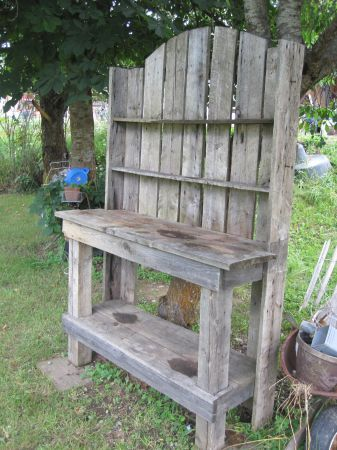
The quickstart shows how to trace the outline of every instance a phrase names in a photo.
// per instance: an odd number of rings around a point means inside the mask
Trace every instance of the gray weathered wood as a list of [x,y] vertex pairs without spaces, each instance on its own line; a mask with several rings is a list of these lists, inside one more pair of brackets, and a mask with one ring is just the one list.
[[[69,284],[68,307],[68,313],[75,318],[86,317],[92,315],[91,287],[92,253],[92,248],[76,241],[69,239]],[[68,341],[68,359],[76,366],[81,366],[91,362],[92,354],[90,349],[82,344],[73,336],[69,334]]]
[[[210,27],[189,31],[188,56],[188,61],[186,79],[185,114],[185,119],[205,119],[210,57]],[[202,163],[204,151],[204,127],[200,125],[185,125],[184,130],[182,164],[182,176],[200,177],[202,173]],[[200,225],[201,221],[201,193],[200,186],[185,183],[181,183],[180,210],[180,221],[192,225]]]
[[[152,117],[158,119],[162,119],[162,108],[164,75],[165,65],[165,43],[148,57],[145,62],[144,83],[143,115]],[[161,126],[156,124],[144,124],[142,131],[142,143],[140,168],[146,170],[158,171],[160,166],[161,136]],[[158,180],[143,177],[140,179],[139,202],[139,212],[154,216],[157,216]]]
[[[124,174],[113,174],[111,170],[112,166],[124,164],[125,148],[126,124],[113,122],[111,118],[115,115],[126,115],[126,107],[128,76],[128,70],[119,68],[111,68],[109,72],[109,123],[107,141],[106,166],[105,205],[106,209],[123,208]],[[103,299],[110,299],[113,297],[121,298],[121,261],[117,258],[105,253],[104,257],[103,280]]]
[[[166,65],[164,89],[165,95],[163,109],[163,119],[183,119],[185,102],[187,59],[188,40],[189,32],[185,32],[167,42],[166,53]],[[160,172],[172,175],[180,175],[181,169],[182,148],[183,138],[183,125],[167,124],[163,126]],[[160,177],[162,178],[159,182],[158,217],[174,221],[177,221],[179,216],[179,200],[180,188],[179,183],[174,181],[169,177]]]
[[[220,284],[218,292],[212,292],[202,288],[200,302],[200,322],[199,345],[198,370],[198,386],[213,394],[217,394],[222,390],[227,388],[229,377],[229,366],[231,321],[233,286],[227,284],[226,275],[223,271],[220,280]],[[218,409],[214,423],[203,423],[203,419],[197,416],[196,437],[196,443],[200,448],[211,449],[223,449],[225,438],[225,412],[224,405],[220,403]]]
[[64,221],[63,230],[66,237],[76,240],[133,262],[147,266],[174,276],[179,276],[193,283],[196,283],[209,289],[217,289],[219,278],[219,269],[199,262],[167,253],[167,252],[154,249],[135,243],[126,241],[122,238],[118,238],[95,230]]
[[247,119],[243,118],[217,119],[214,120],[210,119],[192,119],[188,120],[186,119],[182,120],[176,119],[157,119],[143,118],[121,117],[113,117],[112,120],[116,122],[127,123],[136,123],[159,124],[197,125],[209,125],[240,124],[272,124],[275,120],[272,118],[253,118]]
[[[226,181],[220,179],[216,179],[195,177],[190,177],[186,176],[169,174],[164,172],[160,172],[148,171],[140,169],[135,169],[131,167],[120,167],[117,166],[112,168],[112,171],[115,172],[127,173],[144,176],[175,181],[181,181],[186,183],[190,183],[201,184],[207,186],[211,186],[249,191],[268,193],[269,191],[268,185],[254,185],[245,183]],[[169,217],[162,217],[171,220],[174,220]]]
[[[267,46],[267,40],[242,32],[240,36],[240,44],[238,60],[238,75],[236,97],[236,114],[241,118],[262,117],[262,112],[264,88],[265,65]],[[232,152],[230,180],[256,185],[260,150],[260,125],[240,125],[235,128]],[[232,191],[229,195],[227,232],[245,237],[252,238],[255,213],[255,193]]]
[[[72,333],[82,342],[136,376],[208,420],[213,421],[218,407],[219,395],[213,395],[197,386],[196,374],[197,366],[198,336],[193,332],[143,312],[133,306],[118,301],[114,301],[95,306],[91,317],[78,320],[69,315],[64,316],[63,321],[66,331]],[[231,408],[231,391],[236,391],[238,395],[252,388],[254,381],[254,361],[237,352],[231,352],[230,361],[229,384],[231,389],[220,393],[223,405],[226,401],[227,407]],[[158,339],[160,335],[161,328],[168,339]],[[230,400],[225,401],[228,392]]]
[[325,294],[330,279],[334,269],[337,262],[337,247],[336,247],[333,253],[332,258],[329,264],[326,272],[323,278],[317,297],[314,304],[318,305],[322,299],[324,294]]
[[[143,84],[144,72],[144,68],[128,70],[127,103],[127,114],[141,117],[143,106],[143,92],[144,88]],[[138,168],[140,163],[141,145],[141,126],[137,124],[128,123],[126,127],[124,164],[130,166]],[[120,298],[129,303],[136,303],[136,298],[135,294],[136,290],[137,264],[124,260],[121,261]],[[139,177],[128,173],[124,178],[123,205],[123,209],[136,212],[138,211],[139,186]]]
[[136,242],[149,250],[157,249],[167,253],[226,270],[247,267],[263,263],[274,256],[270,253],[265,251],[263,243],[197,227],[192,227],[185,224],[172,222],[126,211],[84,210],[78,211],[63,211],[55,214],[59,217],[94,231],[101,230],[104,235],[110,235],[126,241],[124,247]]
[[[215,29],[211,69],[208,114],[209,118],[214,120],[227,119],[231,119],[232,111],[233,93],[234,87],[235,63],[237,40],[237,31],[229,28],[217,27]],[[217,125],[219,126],[209,126],[207,131],[206,140],[205,168],[204,175],[206,179],[215,179],[221,181],[223,186],[227,184],[229,165],[231,139],[230,138],[230,126]],[[204,187],[202,227],[219,231],[224,231],[227,211],[227,191],[214,187]]]
[[304,53],[304,47],[297,43],[281,40],[279,44],[279,68],[276,95],[271,173],[269,204],[269,212],[268,239],[271,251],[277,251],[276,259],[268,263],[264,277],[259,337],[258,341],[257,364],[252,423],[255,428],[263,425],[272,417],[276,375],[277,371],[277,359],[281,326],[288,239],[291,211],[294,169],[296,146],[301,77]]
[[[262,286],[262,282],[257,282],[252,285],[251,290],[251,298],[249,318],[249,325],[247,349],[247,354],[252,357],[256,358],[261,311]],[[267,54],[263,109],[263,115],[268,117],[274,115],[275,105],[275,94],[277,79],[277,75],[278,53],[276,48],[269,48]],[[271,154],[273,134],[273,127],[270,125],[265,125],[262,130],[261,141],[261,152],[259,169],[258,174],[258,184],[269,184],[271,173]],[[260,193],[258,201],[258,207],[255,228],[255,239],[266,242],[269,239],[267,234],[269,217],[268,212],[268,195]]]
[[317,282],[324,263],[330,246],[331,241],[329,240],[324,243],[319,257],[316,265],[314,271],[304,298],[303,304],[301,305],[300,310],[308,305],[310,301],[310,299],[315,288]]

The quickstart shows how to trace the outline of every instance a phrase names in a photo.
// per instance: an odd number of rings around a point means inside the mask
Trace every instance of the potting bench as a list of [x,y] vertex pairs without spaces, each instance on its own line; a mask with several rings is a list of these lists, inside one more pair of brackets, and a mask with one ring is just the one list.
[[[57,216],[63,218],[63,231],[69,242],[69,310],[62,320],[69,337],[69,360],[77,365],[89,363],[94,350],[197,414],[196,443],[199,449],[223,449],[225,436],[225,414],[227,410],[253,397],[253,424],[256,428],[268,421],[272,413],[285,276],[303,54],[303,45],[281,40],[277,48],[270,48],[264,39],[228,28],[216,27],[214,33],[207,27],[185,32],[163,44],[145,60],[145,68],[130,69],[114,68],[110,70],[110,112],[107,159],[105,210],[58,212]],[[135,291],[137,263],[156,269],[201,286],[199,334],[144,312],[136,307]],[[232,299],[233,287],[252,282],[247,355],[230,349]],[[105,251],[105,302],[91,307],[91,269],[92,246]]]

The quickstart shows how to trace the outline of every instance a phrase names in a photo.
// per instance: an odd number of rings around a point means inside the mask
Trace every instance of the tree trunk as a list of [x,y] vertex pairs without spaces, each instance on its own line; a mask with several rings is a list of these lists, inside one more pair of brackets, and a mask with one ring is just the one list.
[[278,13],[277,22],[278,37],[281,39],[285,39],[302,43],[301,24],[301,10],[303,2],[302,0],[279,0],[279,9]]
[[267,0],[244,0],[244,8],[246,27],[249,32],[270,40],[271,36],[270,31],[270,27],[268,17],[267,4]]
[[71,104],[69,108],[70,114],[70,125],[72,142],[71,157],[71,167],[88,167],[90,170],[90,178],[94,179],[96,165],[95,158],[94,129],[93,111],[91,93],[90,91],[90,100],[86,101],[79,101]]
[[64,115],[66,110],[65,103],[65,96],[62,94],[58,94],[52,91],[46,95],[40,97],[41,116],[42,144],[43,163],[44,171],[44,180],[45,180],[50,170],[50,163],[54,161],[61,161],[67,159],[67,150],[64,129]]
[[332,74],[337,68],[337,18],[331,24],[322,34],[312,48],[306,51],[304,63],[301,91],[302,96],[323,78],[328,75]]

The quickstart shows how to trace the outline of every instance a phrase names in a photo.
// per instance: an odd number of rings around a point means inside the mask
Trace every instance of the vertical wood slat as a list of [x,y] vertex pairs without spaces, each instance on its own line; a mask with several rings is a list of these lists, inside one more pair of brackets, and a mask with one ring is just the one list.
[[262,426],[272,417],[273,401],[277,368],[277,360],[280,335],[286,268],[288,239],[291,211],[298,118],[298,109],[300,101],[300,92],[302,71],[304,55],[304,46],[298,43],[280,40],[278,48],[279,59],[278,82],[277,81],[272,153],[270,192],[268,206],[268,214],[269,218],[267,231],[269,246],[269,250],[276,253],[276,259],[268,263],[265,269],[263,284],[260,326],[258,342],[256,375],[252,422],[254,429]]
[[[251,295],[247,352],[248,356],[256,358],[258,335],[260,321],[262,288],[262,280],[252,284]],[[263,109],[263,117],[273,117],[275,109],[275,94],[277,79],[278,55],[277,48],[269,48],[267,54],[264,100]],[[273,125],[265,125],[262,127],[261,140],[261,153],[258,180],[259,185],[269,184],[271,173],[271,156],[273,133]],[[259,197],[256,221],[256,226],[255,239],[261,241],[268,241],[268,202],[269,198],[267,194],[260,194]]]
[[[203,288],[201,291],[200,306],[200,326],[199,341],[198,364],[198,385],[206,391],[215,394],[228,387],[231,321],[233,286],[227,284],[225,272],[222,270],[220,284],[218,293]],[[214,423],[208,423],[203,419],[197,416],[196,437],[196,443],[200,449],[220,449],[224,447],[225,433],[225,418],[226,416],[224,406],[220,404],[218,409],[216,418]]]
[[[91,298],[92,292],[91,282],[92,262],[92,248],[75,240],[69,239],[69,286],[68,309],[69,314],[77,318],[90,316],[92,313],[92,302]],[[81,366],[90,363],[92,358],[92,353],[91,349],[85,346],[69,334],[68,339],[68,359],[76,366]]]
[[[185,119],[205,119],[206,115],[206,107],[209,71],[210,55],[210,28],[206,27],[190,31],[189,33],[188,54],[185,103]],[[185,125],[184,130],[182,164],[182,175],[200,177],[202,172],[202,167],[204,148],[204,127],[201,125]],[[200,225],[201,219],[201,190],[200,186],[181,182],[180,213],[179,221],[185,223],[192,225]]]
[[[163,90],[165,63],[165,44],[163,44],[148,57],[145,62],[143,112],[144,117],[150,117],[154,119],[162,119]],[[146,170],[159,171],[160,162],[161,140],[161,124],[148,124],[143,126],[142,130],[141,151],[140,168]],[[157,213],[158,187],[158,180],[144,177],[141,177],[139,191],[139,212],[145,214],[156,217]]]
[[[126,124],[119,123],[111,121],[113,116],[126,116],[128,76],[128,70],[120,68],[111,68],[109,72],[109,104],[107,148],[106,163],[105,209],[123,209],[124,174],[116,174],[110,169],[114,166],[124,165],[125,151]],[[103,300],[109,300],[113,298],[121,298],[121,260],[109,254],[104,254],[103,283]]]
[[[220,120],[231,119],[232,111],[233,92],[234,88],[235,62],[238,31],[229,28],[217,27],[215,29],[212,57],[210,85],[208,119],[213,120]],[[206,140],[205,170],[204,177],[212,179],[227,180],[229,164],[230,148],[230,125],[213,126],[208,126]],[[227,190],[221,188],[204,186],[202,227],[218,231],[224,231],[227,211]]]
[[[238,75],[236,97],[236,113],[241,118],[262,118],[265,66],[267,43],[265,39],[241,31],[238,64]],[[239,125],[235,129],[232,152],[230,180],[255,184],[257,179],[260,142],[260,125]],[[239,192],[234,190],[230,192],[228,209],[227,232],[252,239],[255,210],[255,193]]]
[[[144,68],[137,68],[128,70],[127,99],[127,116],[132,117],[142,117],[143,101],[143,94],[144,88],[143,84],[144,78]],[[125,144],[125,149],[124,166],[138,168],[140,164],[141,144],[141,125],[128,123],[126,127]],[[120,263],[121,265],[121,277],[120,281],[121,285],[121,294],[120,299],[130,303],[136,303],[135,290],[136,292],[137,264],[122,259]],[[139,177],[131,174],[124,174],[124,180],[123,203],[123,209],[136,212],[138,211],[139,186]]]
[[[189,32],[185,32],[176,37],[172,38],[167,44],[166,49],[166,55],[164,91],[163,119],[175,119],[182,120],[184,116],[185,95],[188,40]],[[181,171],[181,163],[183,132],[183,125],[164,125],[163,129],[160,171],[169,174],[180,175]],[[178,182],[163,180],[159,182],[158,211],[158,217],[169,220],[177,221],[179,213],[179,199],[180,187]]]

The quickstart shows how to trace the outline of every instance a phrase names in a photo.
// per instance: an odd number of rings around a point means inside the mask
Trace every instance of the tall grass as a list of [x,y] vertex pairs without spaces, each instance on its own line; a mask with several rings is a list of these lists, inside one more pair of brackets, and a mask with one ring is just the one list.
[[20,190],[32,190],[40,185],[42,178],[42,160],[40,126],[40,120],[34,116],[32,110],[23,110],[16,116],[9,113],[0,116],[0,190],[11,188],[16,184]]

